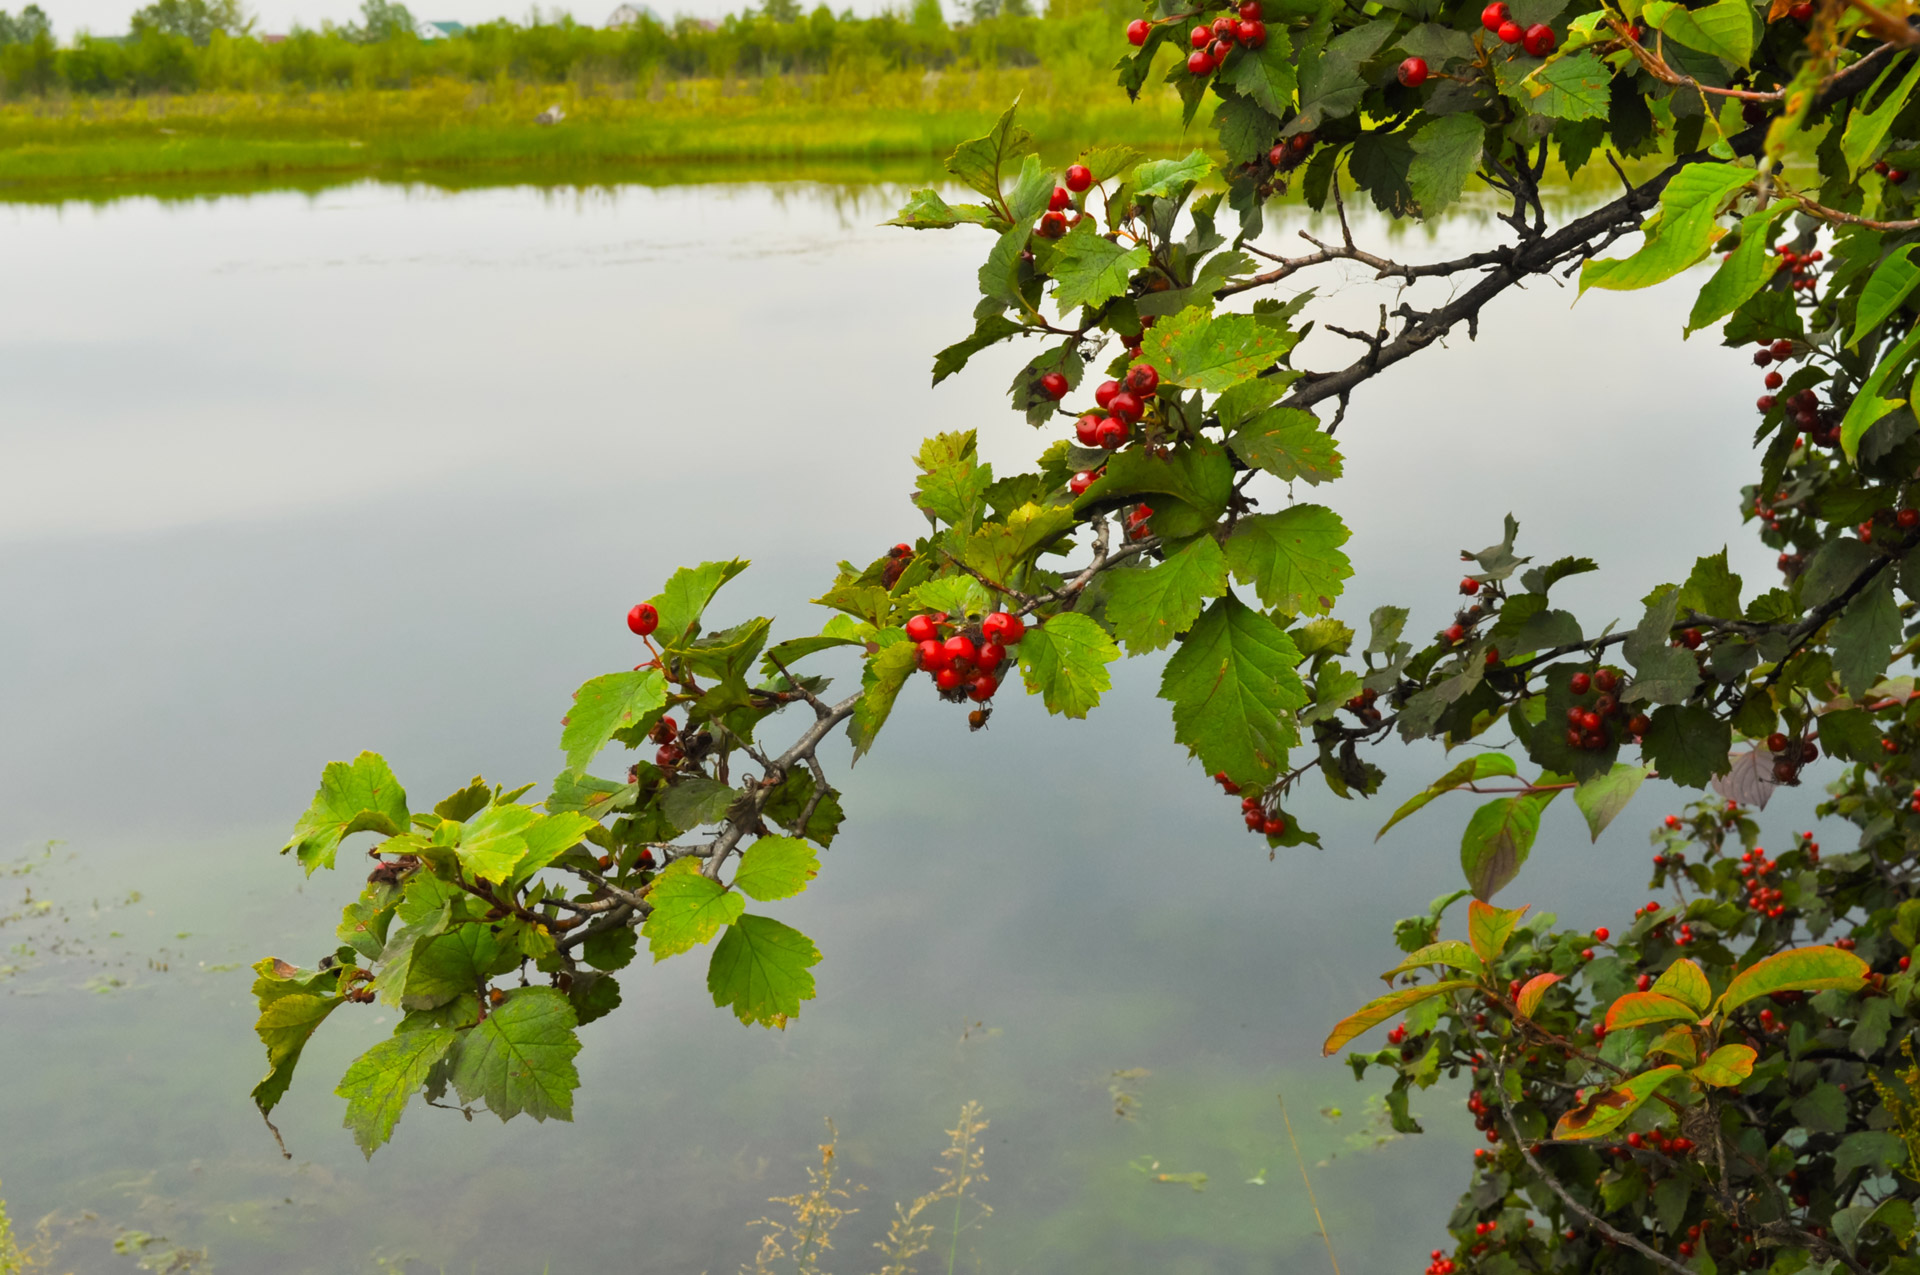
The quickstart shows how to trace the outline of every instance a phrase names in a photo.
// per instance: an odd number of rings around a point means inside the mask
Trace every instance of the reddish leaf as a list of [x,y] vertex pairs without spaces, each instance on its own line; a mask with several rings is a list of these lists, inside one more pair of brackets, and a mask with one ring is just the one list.
[[1530,1018],[1534,1016],[1547,989],[1560,980],[1561,976],[1554,973],[1542,973],[1528,980],[1521,988],[1517,998],[1518,1011],[1524,1016]]
[[1606,1028],[1610,1031],[1672,1021],[1695,1021],[1701,1016],[1683,1001],[1661,993],[1649,991],[1628,993],[1617,999],[1609,1009],[1606,1018]]
[[1528,909],[1524,906],[1518,909],[1499,909],[1476,898],[1469,904],[1469,936],[1473,952],[1488,964],[1494,961],[1504,952],[1515,926]]
[[1635,1076],[1615,1087],[1600,1092],[1581,1107],[1564,1115],[1556,1125],[1553,1136],[1557,1139],[1584,1139],[1601,1137],[1613,1131],[1655,1094],[1663,1085],[1682,1072],[1678,1065],[1667,1065]]

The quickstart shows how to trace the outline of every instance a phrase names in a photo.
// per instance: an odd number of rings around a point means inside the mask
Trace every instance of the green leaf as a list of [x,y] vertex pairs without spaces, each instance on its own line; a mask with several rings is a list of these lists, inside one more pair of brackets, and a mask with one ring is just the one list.
[[849,738],[853,744],[855,760],[866,753],[889,715],[900,690],[917,666],[917,649],[899,629],[881,630],[877,638],[889,640],[863,666],[863,697],[855,709],[848,727]]
[[1286,28],[1276,24],[1269,27],[1265,44],[1257,49],[1243,49],[1224,75],[1226,82],[1238,89],[1272,116],[1284,118],[1291,109],[1296,86],[1293,49]]
[[936,386],[952,375],[963,369],[973,355],[1024,330],[1020,325],[995,312],[980,316],[974,332],[967,337],[943,349],[936,355],[932,375],[932,384]]
[[820,865],[817,854],[806,842],[792,837],[768,836],[759,839],[743,854],[733,884],[750,897],[763,902],[776,901],[800,894],[818,873]]
[[660,799],[660,810],[675,827],[686,830],[719,821],[740,794],[735,790],[702,774],[688,774],[679,777]]
[[844,813],[836,793],[830,788],[822,795],[804,829],[797,824],[814,793],[816,785],[811,775],[801,768],[795,768],[768,801],[764,809],[765,815],[791,833],[803,836],[823,847],[830,846],[844,818]]
[[338,845],[345,837],[361,831],[377,831],[391,836],[403,833],[410,824],[405,792],[382,757],[371,752],[362,752],[352,763],[332,762],[324,767],[322,782],[308,811],[301,817],[281,852],[295,851],[308,876],[319,867],[333,868]]
[[581,1048],[575,1034],[576,1016],[566,996],[551,988],[529,987],[508,991],[506,1001],[466,1034],[451,1079],[463,1102],[485,1101],[487,1109],[504,1121],[523,1112],[542,1122],[549,1118],[571,1120],[573,1090],[578,1087],[579,1077],[572,1061]]
[[1900,308],[1920,283],[1920,270],[1911,259],[1919,243],[1910,242],[1900,246],[1879,263],[1860,294],[1857,304],[1855,326],[1849,345],[1857,345],[1864,336],[1876,330]]
[[1715,1011],[1723,1016],[1754,999],[1782,991],[1816,991],[1831,988],[1853,992],[1862,987],[1869,968],[1864,961],[1850,953],[1831,946],[1812,946],[1775,953],[1736,975],[1720,998]]
[[1501,798],[1476,809],[1462,836],[1461,861],[1466,880],[1478,899],[1490,898],[1514,878],[1525,861],[1537,835],[1541,814],[1557,791]]
[[1730,767],[1731,731],[1727,723],[1717,720],[1711,710],[1701,705],[1666,705],[1653,710],[1649,731],[1643,740],[1643,756],[1662,777],[1684,787],[1703,787],[1715,776],[1726,773]]
[[1858,464],[1858,444],[1869,428],[1885,415],[1906,403],[1906,399],[1889,399],[1880,397],[1880,391],[1889,379],[1898,373],[1920,343],[1920,321],[1908,335],[1883,357],[1868,376],[1845,414],[1841,428],[1841,443],[1849,462]]
[[1410,141],[1414,154],[1408,173],[1408,180],[1423,217],[1432,217],[1457,200],[1479,165],[1484,142],[1485,126],[1472,114],[1456,114],[1431,120],[1412,134]]
[[1574,800],[1590,827],[1591,841],[1596,842],[1600,834],[1625,807],[1651,772],[1646,767],[1617,762],[1608,773],[1580,784],[1573,791]]
[[1850,602],[1834,625],[1831,640],[1833,667],[1844,691],[1849,695],[1859,697],[1885,675],[1892,648],[1902,640],[1902,623],[1898,601],[1894,595],[1891,573],[1883,572]]
[[1285,355],[1299,341],[1299,334],[1267,325],[1253,315],[1237,313],[1213,317],[1204,306],[1191,306],[1159,322],[1143,335],[1142,359],[1155,368],[1163,382],[1186,388],[1218,393],[1250,379]]
[[1339,548],[1351,535],[1337,514],[1322,505],[1296,505],[1276,514],[1240,517],[1225,549],[1235,579],[1252,586],[1264,604],[1288,614],[1313,615],[1330,611],[1342,590],[1342,582],[1352,574],[1351,562]]
[[939,434],[924,440],[915,462],[921,472],[914,494],[915,504],[926,513],[958,529],[964,534],[971,533],[984,507],[984,493],[993,480],[991,467],[977,461],[975,431]]
[[1411,953],[1395,967],[1381,975],[1382,980],[1390,984],[1402,974],[1421,968],[1440,966],[1465,971],[1476,978],[1485,977],[1485,964],[1468,944],[1454,940],[1425,945]]
[[907,203],[896,217],[882,224],[918,229],[947,229],[963,224],[992,225],[1005,223],[998,212],[982,205],[950,205],[934,190],[918,190],[912,192]]
[[1712,4],[1691,10],[1672,0],[1649,0],[1640,9],[1644,20],[1669,38],[1687,47],[1746,67],[1751,57],[1755,40],[1755,14],[1747,0],[1717,0]]
[[1751,1076],[1757,1051],[1745,1045],[1730,1044],[1720,1046],[1706,1059],[1687,1073],[1704,1084],[1721,1087],[1737,1087]]
[[586,775],[577,775],[563,771],[554,781],[553,790],[542,803],[551,813],[579,812],[596,821],[621,810],[631,809],[638,795],[637,784],[623,784]]
[[1618,1085],[1596,1094],[1583,1106],[1562,1116],[1552,1132],[1555,1139],[1586,1139],[1602,1137],[1614,1130],[1657,1093],[1659,1089],[1683,1071],[1678,1065],[1669,1065],[1641,1073]]
[[257,977],[252,990],[261,1011],[255,1029],[266,1048],[270,1070],[251,1093],[262,1114],[268,1116],[287,1091],[305,1045],[324,1020],[345,1000],[336,993],[339,971],[308,973],[274,958],[266,958],[253,965]]
[[961,143],[949,158],[947,170],[970,188],[994,201],[999,200],[1001,177],[1006,164],[1036,150],[1032,135],[1014,123],[1017,102],[1003,113],[992,130],[983,137]]
[[1710,1007],[1712,998],[1711,987],[1704,972],[1697,963],[1689,959],[1682,958],[1675,961],[1655,981],[1650,990],[1654,993],[1669,996],[1683,1003],[1696,1015],[1704,1015]]
[[1135,195],[1178,198],[1213,171],[1213,164],[1203,151],[1196,149],[1181,159],[1161,159],[1142,162],[1134,171],[1132,180]]
[[1049,712],[1082,719],[1112,684],[1107,666],[1119,658],[1120,652],[1114,641],[1095,621],[1079,613],[1065,612],[1048,617],[1042,626],[1029,629],[1016,650],[1023,679],[1029,693],[1040,694]]
[[1455,991],[1474,988],[1476,984],[1469,980],[1448,980],[1392,992],[1369,1002],[1360,1009],[1337,1024],[1323,1045],[1323,1056],[1329,1056],[1366,1031],[1423,1001]]
[[1520,81],[1518,93],[1510,91],[1510,95],[1525,105],[1535,114],[1568,121],[1607,118],[1609,111],[1611,74],[1604,62],[1591,53],[1581,52],[1548,61]]
[[458,1034],[452,1029],[432,1027],[402,1032],[376,1044],[350,1064],[334,1093],[348,1101],[344,1126],[352,1130],[355,1141],[369,1160],[376,1149],[391,1140],[393,1131],[411,1097],[425,1085],[429,1074],[453,1046]]
[[1001,520],[987,523],[961,546],[960,557],[965,563],[990,581],[1006,583],[1016,568],[1074,528],[1076,518],[1072,509],[1064,506],[1027,504],[1010,512]]
[[[1145,449],[1130,448],[1111,456],[1100,479],[1076,500],[1074,509],[1083,512],[1097,506],[1106,506],[1123,497],[1153,497],[1154,529],[1165,538],[1196,535],[1209,527],[1224,513],[1232,493],[1233,468],[1224,448],[1203,440],[1161,456],[1150,455]],[[1158,496],[1170,496],[1185,509],[1171,508]]]
[[1105,615],[1117,636],[1135,655],[1161,649],[1190,628],[1206,602],[1227,592],[1227,557],[1214,538],[1203,535],[1155,567],[1116,571],[1107,576]]
[[799,1014],[801,1002],[815,997],[815,981],[809,970],[821,960],[820,953],[807,936],[770,918],[748,914],[731,924],[713,952],[707,984],[716,1006],[730,1008],[741,1022],[783,1027],[787,1020]]
[[1443,794],[1484,779],[1499,776],[1516,776],[1517,770],[1512,759],[1504,753],[1488,751],[1475,754],[1463,760],[1400,806],[1376,835],[1376,842],[1395,825],[1424,807]]
[[1898,1133],[1878,1130],[1859,1130],[1846,1135],[1834,1153],[1833,1176],[1836,1183],[1842,1182],[1856,1169],[1866,1168],[1879,1173],[1892,1173],[1907,1161],[1907,1145]]
[[1008,204],[1014,223],[1027,224],[1046,209],[1055,185],[1053,171],[1043,163],[1037,154],[1027,154],[1017,178],[1014,190],[1008,198]]
[[732,923],[744,911],[744,899],[701,873],[699,862],[689,857],[675,860],[654,880],[647,897],[653,909],[641,929],[656,963],[709,941],[721,928]]
[[1093,217],[1084,218],[1060,241],[1050,264],[1050,272],[1055,282],[1053,299],[1063,315],[1083,306],[1097,306],[1126,292],[1132,275],[1148,264],[1150,249],[1143,241],[1128,248],[1101,235]]
[[1315,485],[1341,477],[1344,463],[1332,437],[1323,431],[1317,418],[1307,410],[1289,408],[1274,408],[1256,415],[1236,428],[1228,440],[1229,447],[1244,463],[1290,482],[1300,479]]
[[1782,259],[1770,251],[1774,223],[1798,205],[1786,200],[1779,200],[1743,219],[1740,226],[1741,241],[1703,287],[1693,307],[1685,330],[1686,334],[1702,329],[1732,313],[1758,292],[1775,275]]
[[[1916,83],[1920,81],[1920,60],[1910,66],[1900,84],[1883,98],[1878,106],[1870,111],[1855,108],[1848,117],[1840,148],[1851,173],[1857,175],[1876,157],[1895,119],[1909,103]],[[1857,101],[1862,104],[1875,96],[1898,64],[1897,60],[1891,60],[1872,85]]]
[[463,867],[478,879],[498,884],[507,881],[514,873],[514,868],[527,853],[528,845],[524,833],[542,817],[529,806],[508,804],[488,808],[463,827],[456,852]]
[[650,600],[660,614],[654,641],[663,646],[683,647],[696,636],[706,607],[720,588],[747,568],[747,560],[736,559],[724,562],[708,562],[692,568],[680,568],[670,576],[660,594]]
[[1266,783],[1279,771],[1298,735],[1291,713],[1309,702],[1308,692],[1294,668],[1300,657],[1290,637],[1272,620],[1228,595],[1217,600],[1199,617],[1164,668],[1159,695],[1172,703],[1176,738],[1198,756],[1209,773],[1224,771],[1241,786]]
[[1678,596],[1678,607],[1700,615],[1721,618],[1738,618],[1742,613],[1740,598],[1742,580],[1729,569],[1727,552],[1724,547],[1718,554],[1699,558]]
[[992,599],[985,587],[972,577],[964,574],[955,574],[930,581],[915,588],[911,596],[911,606],[916,610],[925,613],[943,612],[956,617],[979,616],[985,613]]
[[1588,260],[1582,267],[1580,290],[1597,287],[1615,290],[1634,290],[1658,283],[1701,261],[1724,232],[1715,220],[1729,200],[1754,178],[1753,170],[1726,164],[1688,164],[1667,185],[1661,195],[1661,210],[1644,225],[1645,242],[1637,252],[1625,259],[1604,258]]
[[516,879],[524,880],[553,863],[560,856],[579,844],[596,822],[593,818],[578,813],[565,812],[542,817],[521,833],[526,847],[525,856],[519,860],[515,872]]

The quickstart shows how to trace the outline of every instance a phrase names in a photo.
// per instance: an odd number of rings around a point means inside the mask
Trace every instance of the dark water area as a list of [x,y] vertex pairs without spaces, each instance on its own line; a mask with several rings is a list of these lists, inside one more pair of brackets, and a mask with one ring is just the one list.
[[[575,1121],[545,1125],[410,1106],[393,1145],[363,1162],[331,1090],[348,1061],[392,1028],[384,1006],[337,1018],[317,1037],[277,1118],[294,1158],[283,1161],[246,1095],[263,1070],[245,964],[269,953],[311,964],[356,886],[275,855],[328,760],[382,750],[420,805],[479,772],[510,785],[552,778],[561,713],[582,680],[635,662],[621,616],[679,564],[740,554],[756,563],[716,604],[719,619],[776,614],[782,635],[813,631],[831,566],[917,534],[910,454],[927,433],[977,428],[985,456],[1010,473],[1038,447],[1002,396],[1022,357],[1003,350],[929,391],[931,353],[965,333],[986,236],[884,228],[906,187],[835,180],[559,189],[357,186],[239,196],[0,209],[0,436],[0,866],[56,851],[29,876],[0,876],[0,918],[28,887],[54,910],[0,926],[0,1179],[16,1222],[98,1215],[71,1247],[73,1269],[131,1270],[104,1242],[119,1227],[166,1235],[227,1271],[718,1272],[751,1263],[767,1198],[801,1190],[831,1118],[848,1180],[866,1185],[825,1269],[869,1271],[894,1203],[922,1194],[963,1102],[983,1104],[989,1218],[960,1240],[954,1270],[1226,1273],[1327,1268],[1281,1113],[1283,1095],[1343,1270],[1413,1270],[1443,1237],[1475,1135],[1446,1085],[1415,1098],[1424,1136],[1381,1138],[1377,1093],[1318,1045],[1393,961],[1390,923],[1454,887],[1467,804],[1441,803],[1374,842],[1391,808],[1448,764],[1437,749],[1386,748],[1388,791],[1364,804],[1310,790],[1296,805],[1327,847],[1268,853],[1172,739],[1155,660],[1126,661],[1091,719],[1064,722],[1016,695],[977,736],[951,707],[906,694],[872,757],[830,762],[850,819],[811,890],[779,911],[823,948],[818,997],[784,1033],[742,1028],[711,1006],[698,956],[626,972],[622,1010],[584,1029]],[[1494,541],[1509,510],[1536,559],[1588,552],[1604,569],[1555,593],[1596,628],[1724,542],[1752,589],[1770,580],[1772,555],[1740,531],[1737,494],[1757,377],[1742,353],[1679,338],[1691,294],[1681,281],[1645,294],[1589,296],[1539,283],[1360,394],[1340,432],[1347,477],[1298,497],[1332,504],[1354,530],[1347,622],[1388,601],[1413,605],[1415,631],[1446,622],[1461,549]],[[1645,831],[1679,799],[1653,782],[1596,846],[1570,803],[1555,803],[1510,901],[1619,927],[1646,896]],[[1361,240],[1425,260],[1491,233],[1471,207],[1427,232],[1359,219]],[[1395,290],[1330,272],[1332,321],[1366,327]],[[1781,795],[1762,821],[1772,841],[1811,823],[1808,793]],[[1321,367],[1352,354],[1322,330],[1298,358]],[[1275,246],[1310,222],[1301,211],[1267,232]]]

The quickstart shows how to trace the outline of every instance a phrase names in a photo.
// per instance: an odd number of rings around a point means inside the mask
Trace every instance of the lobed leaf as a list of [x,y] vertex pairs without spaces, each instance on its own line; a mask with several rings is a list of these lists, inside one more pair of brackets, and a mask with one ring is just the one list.
[[451,1079],[463,1102],[485,1101],[487,1109],[504,1121],[524,1112],[543,1122],[549,1118],[572,1119],[572,1094],[580,1082],[572,1060],[581,1049],[575,1031],[577,1018],[567,996],[552,988],[530,987],[508,991],[505,1002],[464,1036]]
[[798,1015],[802,1001],[814,998],[816,985],[809,969],[820,962],[820,953],[807,936],[773,919],[748,913],[730,925],[714,951],[707,982],[716,1006],[730,1008],[741,1022],[783,1028],[787,1020]]

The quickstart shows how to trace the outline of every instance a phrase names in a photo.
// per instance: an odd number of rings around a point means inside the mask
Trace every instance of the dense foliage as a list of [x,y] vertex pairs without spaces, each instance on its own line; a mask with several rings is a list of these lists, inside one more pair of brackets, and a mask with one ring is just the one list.
[[[938,694],[978,729],[1013,675],[1052,712],[1083,717],[1098,705],[1120,653],[1167,652],[1161,686],[1179,738],[1231,796],[1263,850],[1312,843],[1310,777],[1345,799],[1375,793],[1383,774],[1362,750],[1391,738],[1440,740],[1464,756],[1387,824],[1459,790],[1487,795],[1462,838],[1468,940],[1440,938],[1451,896],[1402,926],[1389,991],[1336,1028],[1327,1053],[1404,1014],[1383,1048],[1352,1063],[1392,1071],[1395,1122],[1412,1130],[1411,1092],[1464,1072],[1488,1145],[1429,1270],[1908,1269],[1920,1164],[1920,1082],[1910,950],[1920,939],[1920,703],[1903,665],[1920,641],[1920,431],[1905,393],[1920,346],[1911,170],[1920,169],[1919,37],[1905,10],[1866,5],[1629,0],[1622,6],[1251,0],[1217,16],[1167,7],[1132,24],[1122,79],[1137,90],[1161,46],[1175,44],[1190,119],[1211,95],[1226,188],[1201,194],[1215,164],[1094,148],[1062,176],[1040,163],[1012,111],[949,164],[976,204],[917,191],[896,224],[986,233],[973,333],[936,356],[936,383],[1000,341],[1039,340],[1010,395],[1043,438],[1034,470],[996,475],[966,433],[926,439],[917,455],[927,535],[841,569],[818,601],[838,613],[818,633],[774,640],[768,618],[717,625],[707,613],[740,561],[682,569],[628,618],[646,656],[579,689],[560,738],[567,765],[540,806],[480,781],[420,811],[376,754],[334,764],[287,846],[309,872],[334,867],[344,838],[372,831],[372,872],[317,970],[263,960],[256,985],[271,1068],[255,1099],[270,1112],[312,1032],[342,1005],[384,999],[407,1013],[341,1080],[349,1124],[370,1155],[416,1091],[540,1119],[570,1113],[577,1025],[612,1011],[642,940],[655,962],[709,946],[708,988],[741,1022],[786,1027],[813,994],[820,949],[770,913],[811,884],[843,818],[818,745],[844,724],[857,756],[873,746],[900,694]],[[1342,476],[1337,434],[1355,394],[1535,275],[1577,270],[1583,289],[1640,289],[1672,278],[1719,251],[1691,313],[1761,367],[1757,476],[1739,497],[1781,577],[1750,587],[1718,552],[1645,594],[1643,614],[1618,631],[1553,606],[1551,590],[1591,560],[1529,564],[1514,526],[1476,554],[1437,632],[1415,637],[1409,608],[1375,610],[1363,638],[1334,614],[1350,570],[1340,514],[1292,495]],[[1651,774],[1713,794],[1656,832],[1655,900],[1618,930],[1579,934],[1486,902],[1520,873],[1547,805],[1566,792],[1599,837]],[[1477,182],[1501,198],[1503,237],[1456,261],[1398,263],[1340,235],[1291,258],[1258,240],[1268,197],[1297,182],[1313,207],[1342,209],[1346,184],[1395,217],[1434,217]],[[1374,331],[1345,331],[1358,356],[1333,370],[1294,366],[1314,292],[1232,308],[1236,297],[1344,261],[1411,285]],[[1775,790],[1822,777],[1860,844],[1824,855],[1809,834],[1765,851],[1756,817]],[[1614,165],[1624,193],[1556,227],[1540,194],[1548,166]],[[841,647],[861,657],[861,687],[834,701],[807,661]],[[589,773],[614,743],[633,751],[619,780]]]
[[0,93],[13,96],[67,92],[98,95],[355,87],[397,88],[441,77],[481,83],[499,80],[647,85],[657,77],[725,77],[982,66],[1024,66],[1089,55],[1098,49],[1109,26],[1085,4],[1056,4],[1046,21],[1017,9],[984,13],[962,27],[948,24],[937,0],[923,0],[912,12],[863,18],[817,5],[810,13],[748,10],[709,25],[685,16],[666,23],[646,11],[626,26],[596,30],[568,19],[519,23],[504,19],[472,26],[444,39],[420,39],[398,18],[408,12],[398,4],[370,3],[360,24],[294,32],[273,41],[240,19],[237,6],[194,0],[161,0],[144,11],[128,37],[81,33],[61,45],[46,22],[0,16]]

